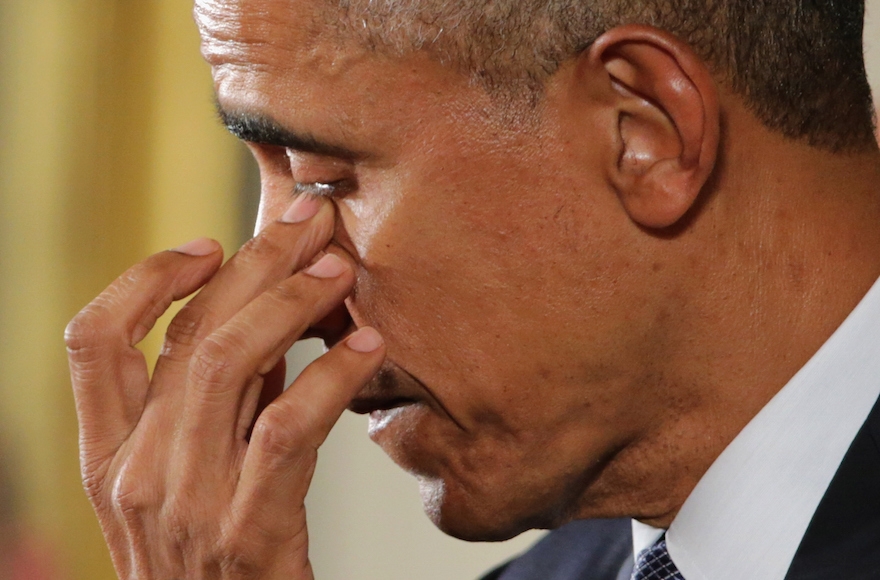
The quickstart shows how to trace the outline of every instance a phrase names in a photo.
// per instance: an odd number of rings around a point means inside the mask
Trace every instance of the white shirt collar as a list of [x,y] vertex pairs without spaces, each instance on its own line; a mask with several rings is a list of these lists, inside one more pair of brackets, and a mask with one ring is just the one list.
[[[774,398],[742,430],[699,481],[668,530],[666,543],[673,560],[686,580],[783,580],[809,523],[846,452],[880,394],[880,284],[879,280],[834,334]],[[634,553],[652,545],[662,531],[633,521]]]
[[634,561],[638,562],[639,553],[651,547],[660,537],[666,530],[652,527],[637,520],[632,520],[633,549]]

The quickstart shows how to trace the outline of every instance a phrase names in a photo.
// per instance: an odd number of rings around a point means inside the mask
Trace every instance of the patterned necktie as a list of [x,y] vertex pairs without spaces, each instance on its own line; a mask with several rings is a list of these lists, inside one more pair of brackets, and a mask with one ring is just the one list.
[[665,537],[665,533],[654,545],[640,553],[635,568],[630,580],[685,580],[672,561],[668,551]]

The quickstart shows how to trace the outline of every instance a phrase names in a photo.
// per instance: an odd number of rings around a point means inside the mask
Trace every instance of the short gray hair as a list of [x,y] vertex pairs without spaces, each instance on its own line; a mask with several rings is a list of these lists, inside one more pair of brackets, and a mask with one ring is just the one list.
[[567,59],[585,49],[606,31],[621,24],[638,23],[659,27],[684,39],[710,66],[714,74],[732,87],[765,125],[789,137],[835,151],[876,147],[873,135],[873,109],[862,56],[864,0],[572,0],[335,0],[343,15],[343,28],[375,49],[401,54],[414,50],[425,50],[442,62],[468,73],[491,92],[537,97],[545,80]]

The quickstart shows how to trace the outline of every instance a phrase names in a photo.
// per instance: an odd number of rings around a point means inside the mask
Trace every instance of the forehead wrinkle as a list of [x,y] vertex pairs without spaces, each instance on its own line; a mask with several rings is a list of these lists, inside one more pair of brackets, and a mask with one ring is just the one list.
[[[314,52],[325,27],[320,24],[326,19],[314,10],[309,10],[300,2],[295,3],[288,0],[197,0],[194,11],[195,19],[202,38],[202,54],[209,64],[216,66],[233,62],[251,64],[253,60],[267,64],[284,62],[291,53],[307,54]],[[270,59],[270,52],[285,53]]]
[[234,2],[227,0],[196,0],[193,13],[195,21],[203,42],[203,52],[205,43],[222,43],[236,38],[240,29],[241,11],[240,2]]

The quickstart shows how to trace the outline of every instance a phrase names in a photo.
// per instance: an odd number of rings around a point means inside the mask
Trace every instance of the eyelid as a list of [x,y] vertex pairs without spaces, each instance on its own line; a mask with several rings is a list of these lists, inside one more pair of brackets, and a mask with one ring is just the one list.
[[353,165],[351,161],[309,152],[305,152],[285,147],[284,152],[291,167],[298,166],[308,166],[321,168],[323,170],[329,170],[342,172],[351,169]]
[[290,161],[284,153],[284,149],[273,146],[249,142],[244,142],[250,150],[255,159],[261,168],[268,168],[274,173],[282,174],[290,172]]
[[352,166],[350,162],[309,153],[286,149],[285,152],[288,163],[288,169],[294,181],[293,195],[308,194],[319,197],[336,198],[344,196],[356,189]]

